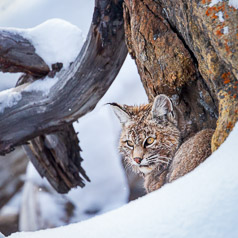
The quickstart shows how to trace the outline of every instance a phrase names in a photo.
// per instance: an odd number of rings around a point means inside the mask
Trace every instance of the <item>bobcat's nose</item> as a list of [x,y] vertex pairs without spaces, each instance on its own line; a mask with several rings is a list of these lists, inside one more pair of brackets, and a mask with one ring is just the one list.
[[142,158],[136,157],[132,159],[138,164],[140,164],[142,160]]

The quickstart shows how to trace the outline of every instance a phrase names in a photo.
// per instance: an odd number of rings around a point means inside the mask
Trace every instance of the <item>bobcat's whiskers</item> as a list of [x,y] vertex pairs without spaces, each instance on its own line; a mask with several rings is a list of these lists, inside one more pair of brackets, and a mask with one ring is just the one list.
[[168,165],[172,159],[173,158],[170,158],[165,156],[153,155],[155,156],[151,156],[147,158],[146,157],[146,161],[150,164],[157,164],[155,163],[160,162]]

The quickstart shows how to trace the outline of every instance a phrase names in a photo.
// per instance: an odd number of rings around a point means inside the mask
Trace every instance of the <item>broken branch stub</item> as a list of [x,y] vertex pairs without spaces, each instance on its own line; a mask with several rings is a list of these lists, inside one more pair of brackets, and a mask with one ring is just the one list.
[[12,32],[4,30],[0,30],[0,71],[14,73],[19,72],[23,72],[34,76],[35,77],[42,77],[48,74],[50,70],[48,66],[41,57],[36,54],[34,46],[26,39],[22,36],[16,32]]

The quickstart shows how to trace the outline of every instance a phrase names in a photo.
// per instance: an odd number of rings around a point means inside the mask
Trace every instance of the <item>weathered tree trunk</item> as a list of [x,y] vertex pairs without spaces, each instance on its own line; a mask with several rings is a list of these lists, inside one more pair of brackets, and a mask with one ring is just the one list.
[[0,114],[0,130],[1,134],[0,143],[0,153],[3,154],[11,150],[15,145],[20,144],[41,134],[48,133],[56,130],[62,125],[71,123],[93,109],[99,100],[105,93],[117,75],[124,61],[127,54],[127,50],[124,41],[124,34],[122,10],[122,1],[96,0],[96,5],[92,24],[85,43],[75,62],[70,67],[68,70],[59,72],[57,76],[58,80],[52,88],[47,96],[40,92],[28,92],[24,90],[29,84],[25,84],[15,88],[12,92],[17,92],[21,94],[21,98],[16,104],[11,107],[5,108],[4,112]]
[[[238,43],[237,39],[238,13],[237,9],[228,6],[228,2],[221,2],[212,7],[208,7],[211,1],[174,0],[125,0],[124,9],[124,16],[126,35],[126,40],[129,51],[136,62],[141,79],[150,101],[159,93],[163,93],[171,96],[174,102],[180,109],[185,116],[187,123],[186,128],[184,128],[184,138],[204,128],[217,128],[213,138],[212,146],[213,152],[223,142],[238,119],[238,91],[237,89],[238,83],[237,79],[238,75]],[[224,22],[221,23],[216,15],[220,10],[224,17]],[[224,27],[228,27],[228,34],[226,34]]]
[[84,182],[80,175],[89,180],[81,166],[81,162],[79,142],[71,123],[94,108],[96,104],[105,93],[115,78],[121,67],[127,54],[127,49],[124,40],[122,1],[112,0],[96,0],[93,21],[86,41],[80,53],[75,62],[73,62],[69,69],[61,72],[57,74],[58,81],[47,96],[38,92],[26,92],[25,88],[29,86],[35,80],[47,76],[51,78],[55,77],[56,72],[60,71],[62,67],[62,63],[56,62],[52,67],[52,72],[41,58],[35,53],[35,49],[28,40],[24,39],[21,35],[5,31],[0,31],[0,69],[4,72],[24,72],[25,74],[18,82],[17,87],[9,93],[16,94],[20,97],[19,101],[14,102],[14,106],[5,108],[3,114],[0,113],[0,154],[4,154],[11,151],[15,145],[24,144],[27,140],[32,139],[29,145],[23,145],[30,159],[35,166],[42,177],[46,177],[54,188],[61,193],[66,193],[73,187],[79,186],[84,187]]

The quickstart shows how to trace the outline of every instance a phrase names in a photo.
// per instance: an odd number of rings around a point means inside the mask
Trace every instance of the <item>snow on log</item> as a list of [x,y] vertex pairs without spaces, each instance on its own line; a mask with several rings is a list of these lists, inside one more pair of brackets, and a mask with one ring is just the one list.
[[[85,44],[76,59],[67,70],[61,70],[57,75],[58,80],[54,85],[50,85],[49,93],[45,94],[42,90],[29,90],[29,87],[34,87],[28,84],[24,84],[11,90],[12,93],[21,93],[21,99],[9,107],[5,107],[4,111],[0,115],[0,154],[3,155],[11,150],[16,145],[22,144],[28,140],[45,133],[50,133],[56,130],[62,125],[71,123],[88,112],[92,110],[100,99],[105,93],[117,75],[122,65],[127,54],[127,50],[124,40],[124,34],[122,8],[122,1],[111,0],[95,0],[95,9],[92,23]],[[47,89],[47,79],[42,81],[46,86],[41,88]],[[31,83],[36,85],[36,82]]]
[[14,73],[19,72],[23,72],[38,77],[43,76],[49,73],[50,69],[41,57],[35,53],[35,49],[31,42],[16,32],[12,31],[9,31],[1,29],[0,32],[0,70],[3,72],[10,72]]

